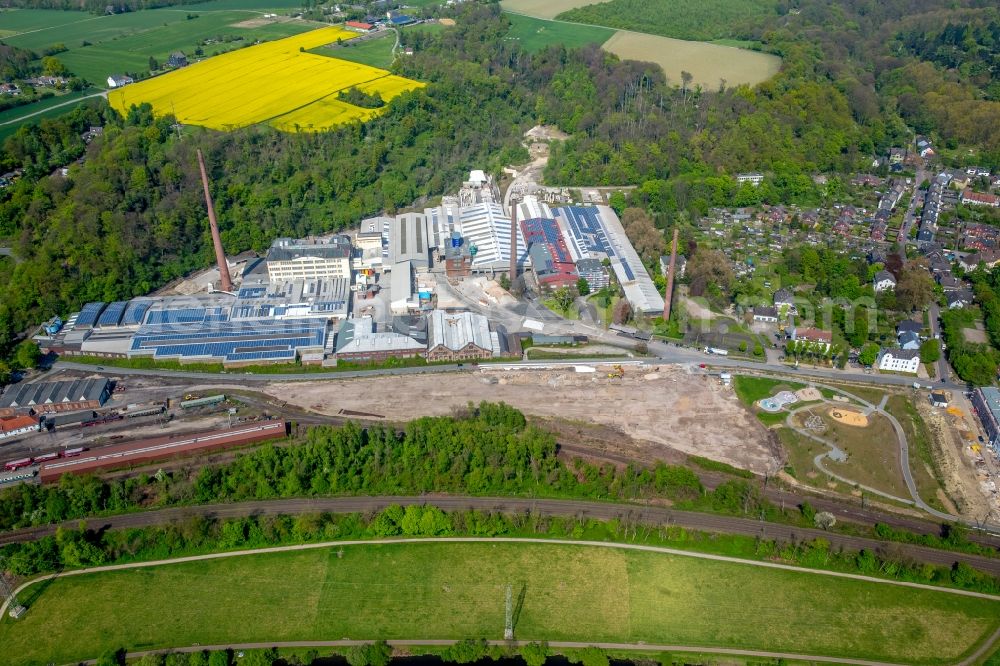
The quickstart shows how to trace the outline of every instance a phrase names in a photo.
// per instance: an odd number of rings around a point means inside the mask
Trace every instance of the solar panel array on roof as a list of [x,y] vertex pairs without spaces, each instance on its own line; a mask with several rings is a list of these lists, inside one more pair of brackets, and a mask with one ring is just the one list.
[[573,206],[554,209],[554,215],[565,217],[571,233],[581,250],[591,253],[602,253],[612,258],[616,254],[607,238],[606,233],[600,221],[598,209],[594,208]]
[[201,323],[206,317],[206,308],[183,308],[181,309],[175,309],[159,310],[151,312],[147,318],[146,325],[176,324],[179,323]]
[[543,243],[547,245],[553,260],[558,263],[573,264],[572,258],[569,252],[562,234],[555,220],[544,218],[533,218],[521,221],[522,232],[525,237],[525,243],[529,245],[533,243]]
[[[284,320],[230,321],[203,326],[175,325],[144,326],[133,338],[130,349],[130,356],[145,356],[152,355],[157,358],[221,359],[226,362],[234,362],[244,360],[271,360],[293,358],[300,347],[323,347],[326,341],[327,321],[314,319],[289,319]],[[247,354],[258,355],[247,358]]]
[[99,316],[104,308],[105,302],[92,302],[84,305],[77,318],[75,324],[75,328],[93,327],[97,321]]
[[128,301],[117,301],[108,305],[97,321],[97,327],[112,326],[118,326],[128,305]]
[[245,287],[240,289],[238,293],[238,299],[250,299],[263,297],[267,291],[267,287],[263,286],[256,286],[252,287]]
[[121,326],[133,326],[141,324],[145,314],[151,304],[149,301],[132,300],[128,305],[121,320]]

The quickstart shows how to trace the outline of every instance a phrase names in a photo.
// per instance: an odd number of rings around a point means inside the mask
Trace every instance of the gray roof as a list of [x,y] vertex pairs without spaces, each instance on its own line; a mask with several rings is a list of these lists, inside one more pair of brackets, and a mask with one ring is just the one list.
[[346,236],[335,236],[328,242],[318,242],[305,240],[295,241],[284,238],[276,240],[269,249],[266,256],[268,261],[288,261],[306,257],[313,257],[326,259],[343,258],[350,258],[352,249],[349,240]]
[[945,293],[947,302],[949,305],[960,302],[972,303],[974,296],[971,290],[965,289]]
[[32,384],[21,384],[9,386],[0,397],[0,407],[6,408],[15,407],[30,407],[35,405],[95,401],[102,402],[107,395],[109,388],[109,380],[102,378],[96,379],[82,379],[71,381],[47,382]]
[[908,332],[919,333],[923,330],[923,323],[912,320],[904,320],[898,323],[897,328],[898,333]]
[[893,358],[908,360],[919,357],[919,349],[885,349],[881,352],[884,354],[891,354]]
[[918,333],[910,331],[901,331],[898,336],[898,340],[901,346],[903,346],[909,343],[918,342],[920,341],[920,337]]
[[874,282],[878,283],[884,280],[888,280],[895,284],[896,280],[892,273],[886,270],[881,270],[876,273],[874,277]]
[[791,291],[784,288],[782,288],[777,290],[774,294],[773,299],[775,304],[784,303],[793,303],[793,295]]
[[429,327],[428,344],[429,349],[442,346],[453,351],[458,351],[465,348],[471,343],[482,349],[493,351],[498,351],[490,331],[488,319],[483,315],[467,312],[448,314],[441,310],[435,310],[430,313],[428,320]]
[[776,307],[770,306],[758,306],[753,308],[753,313],[757,316],[761,316],[777,318],[778,316],[778,311]]
[[400,333],[384,331],[379,333],[375,331],[372,316],[366,316],[361,318],[348,319],[343,322],[337,334],[336,349],[336,354],[357,353],[368,353],[402,351],[421,351],[425,349],[424,345],[414,339]]

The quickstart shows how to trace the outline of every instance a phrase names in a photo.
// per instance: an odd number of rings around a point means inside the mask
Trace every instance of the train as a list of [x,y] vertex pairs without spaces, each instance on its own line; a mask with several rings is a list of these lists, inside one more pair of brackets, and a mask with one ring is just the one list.
[[57,452],[52,452],[40,455],[36,457],[28,457],[6,462],[4,465],[4,471],[14,471],[23,468],[61,458],[68,458],[78,456],[89,449],[86,447],[74,447]]

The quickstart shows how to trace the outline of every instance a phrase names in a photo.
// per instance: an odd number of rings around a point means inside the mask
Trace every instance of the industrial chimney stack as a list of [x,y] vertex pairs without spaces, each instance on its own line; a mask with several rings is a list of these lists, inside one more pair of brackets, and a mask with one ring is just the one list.
[[209,183],[202,153],[198,148],[197,154],[208,214],[215,253],[220,275],[220,290],[226,292],[233,292],[233,286],[224,251],[215,213],[213,201],[210,192]]
[[518,272],[517,265],[518,258],[517,237],[517,214],[520,201],[516,199],[512,199],[511,216],[510,256],[510,280],[512,284],[517,277]]
[[669,320],[671,308],[672,293],[675,274],[679,230],[676,226],[674,230],[665,291],[663,318],[665,323]]

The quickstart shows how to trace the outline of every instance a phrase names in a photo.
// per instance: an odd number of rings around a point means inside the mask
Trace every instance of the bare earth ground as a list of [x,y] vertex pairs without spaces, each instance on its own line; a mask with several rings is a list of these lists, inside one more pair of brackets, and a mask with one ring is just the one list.
[[[966,454],[968,443],[961,435],[962,430],[976,431],[967,422],[970,412],[962,410],[962,416],[956,416],[940,409],[934,409],[923,401],[916,401],[918,410],[927,425],[933,439],[936,457],[947,494],[956,501],[958,511],[965,515],[982,516],[991,509],[989,501],[980,488],[975,469],[970,456]],[[959,409],[971,408],[963,398],[952,404]]]
[[651,62],[660,65],[671,83],[678,85],[681,81],[681,72],[686,71],[692,75],[694,83],[710,89],[716,89],[723,78],[729,87],[741,84],[755,85],[774,76],[780,70],[781,60],[777,56],[721,45],[681,40],[635,32],[619,31],[602,45],[603,49],[622,58]]
[[984,327],[981,322],[978,322],[974,327],[962,329],[963,336],[967,342],[984,344],[988,342],[988,338]]
[[573,422],[592,423],[639,440],[648,455],[647,443],[662,449],[665,459],[675,450],[707,457],[760,473],[772,471],[779,465],[779,453],[763,426],[742,406],[732,391],[707,378],[690,376],[680,369],[645,372],[627,366],[625,379],[609,379],[610,365],[598,367],[597,373],[576,373],[571,370],[507,371],[485,367],[479,373],[451,374],[447,376],[421,375],[352,379],[341,382],[302,382],[269,384],[265,392],[281,400],[322,414],[337,415],[341,409],[380,415],[391,421],[402,421],[425,415],[448,415],[472,402],[503,401],[530,415]]
[[501,7],[505,10],[524,14],[530,16],[551,19],[564,12],[573,9],[593,4],[593,0],[502,0]]

